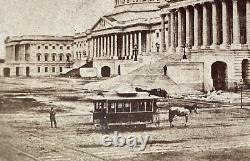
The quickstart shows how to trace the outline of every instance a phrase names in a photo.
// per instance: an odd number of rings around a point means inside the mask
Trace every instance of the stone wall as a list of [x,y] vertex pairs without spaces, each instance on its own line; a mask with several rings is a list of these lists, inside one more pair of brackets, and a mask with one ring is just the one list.
[[167,74],[172,80],[178,84],[183,84],[198,90],[203,90],[204,74],[204,70],[203,63],[197,62],[173,62],[167,64]]

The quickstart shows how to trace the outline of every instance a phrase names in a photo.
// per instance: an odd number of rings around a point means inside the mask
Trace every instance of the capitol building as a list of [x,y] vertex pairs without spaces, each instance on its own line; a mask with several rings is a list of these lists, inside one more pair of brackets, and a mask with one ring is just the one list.
[[[38,36],[26,37],[24,36],[6,39],[6,58],[5,63],[1,68],[0,76],[47,76],[65,74],[71,74],[75,72],[83,77],[112,77],[120,75],[123,76],[133,74],[133,71],[146,69],[150,65],[154,64],[160,68],[166,65],[168,79],[170,79],[178,84],[184,84],[202,90],[210,89],[213,87],[217,89],[228,90],[233,88],[237,84],[242,83],[249,87],[250,83],[250,0],[115,0],[113,12],[103,16],[97,21],[93,27],[85,31],[78,33],[71,37],[62,37]],[[16,53],[29,53],[20,57]],[[159,70],[155,70],[155,74],[162,74]],[[38,51],[38,45],[45,49]],[[40,53],[41,60],[37,59]]]

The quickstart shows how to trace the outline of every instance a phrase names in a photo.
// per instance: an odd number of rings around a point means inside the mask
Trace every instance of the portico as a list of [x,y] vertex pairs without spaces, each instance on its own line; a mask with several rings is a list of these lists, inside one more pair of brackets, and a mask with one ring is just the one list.
[[[250,65],[249,61],[250,57],[250,0],[184,0],[182,1],[170,1],[160,6],[161,10],[161,17],[167,17],[165,21],[169,20],[168,26],[165,25],[163,20],[161,25],[163,30],[164,27],[168,28],[168,39],[162,39],[162,43],[167,45],[165,52],[168,54],[183,54],[183,47],[186,46],[187,53],[189,56],[189,62],[204,62],[204,81],[205,89],[213,87],[220,89],[228,89],[233,88],[233,84],[243,80],[246,85],[250,85]],[[221,70],[222,66],[224,70]]]
[[146,45],[150,45],[148,42],[148,34],[150,34],[146,31],[142,31],[138,30],[140,31],[127,32],[123,32],[113,33],[102,35],[93,35],[88,41],[93,44],[90,49],[89,48],[91,54],[92,52],[93,58],[103,58],[118,59],[122,60],[133,59],[134,55],[133,51],[136,45],[138,49],[138,55],[142,55],[148,52],[150,52],[150,47]]
[[[162,43],[168,47],[167,50],[173,49],[178,52],[178,48],[184,44],[188,44],[191,49],[228,49],[237,50],[246,49],[250,49],[250,0],[188,0],[184,2],[171,2],[164,6],[161,6],[162,10],[161,16],[163,17],[167,16],[169,20],[168,31],[169,38],[171,41],[166,45],[166,39],[162,39]],[[164,19],[162,18],[162,29],[166,28],[165,27]],[[164,38],[164,32],[162,32],[162,38]]]

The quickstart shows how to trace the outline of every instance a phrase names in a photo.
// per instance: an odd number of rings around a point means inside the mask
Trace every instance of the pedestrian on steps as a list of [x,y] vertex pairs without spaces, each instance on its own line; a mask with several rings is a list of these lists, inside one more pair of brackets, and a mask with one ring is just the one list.
[[164,76],[168,75],[167,74],[167,67],[166,64],[163,68],[164,72]]

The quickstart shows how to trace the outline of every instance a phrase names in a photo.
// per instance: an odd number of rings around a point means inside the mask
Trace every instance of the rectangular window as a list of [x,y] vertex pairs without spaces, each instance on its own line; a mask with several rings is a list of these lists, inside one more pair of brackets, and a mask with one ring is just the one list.
[[55,46],[51,47],[54,49],[55,49]]
[[60,46],[60,49],[63,49],[63,46]]
[[48,49],[48,46],[45,46],[45,49]]
[[40,46],[38,46],[38,49],[40,49]]
[[38,73],[42,72],[41,71],[39,66],[37,69]]
[[40,61],[41,61],[41,55],[39,53],[37,56],[37,60]]
[[70,46],[68,46],[67,49],[70,50]]
[[62,73],[63,68],[61,66],[59,69],[60,73]]
[[52,72],[55,73],[55,67],[52,67]]
[[45,67],[45,72],[48,72],[48,67]]

